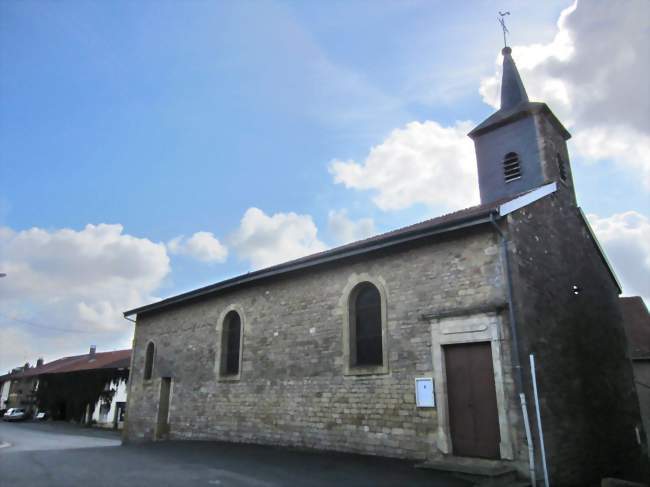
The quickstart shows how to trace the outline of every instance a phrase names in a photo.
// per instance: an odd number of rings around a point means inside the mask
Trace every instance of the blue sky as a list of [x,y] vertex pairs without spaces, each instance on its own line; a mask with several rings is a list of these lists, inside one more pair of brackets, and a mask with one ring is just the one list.
[[[84,352],[92,342],[101,350],[128,345],[132,326],[120,319],[119,311],[259,267],[428,218],[472,203],[474,159],[463,133],[494,111],[494,83],[502,40],[493,2],[479,1],[459,4],[425,1],[76,2],[5,1],[0,4],[0,261],[8,276],[0,281],[0,325],[6,337],[0,356],[0,371],[28,360]],[[648,88],[636,80],[648,78],[648,4],[627,1],[615,15],[609,2],[572,5],[566,1],[511,1],[509,22],[514,55],[532,99],[546,101],[575,135],[570,147],[578,195],[629,294],[649,295],[650,248],[638,240],[650,239],[648,192],[650,183]],[[440,168],[452,163],[459,174],[455,182],[440,179]]]

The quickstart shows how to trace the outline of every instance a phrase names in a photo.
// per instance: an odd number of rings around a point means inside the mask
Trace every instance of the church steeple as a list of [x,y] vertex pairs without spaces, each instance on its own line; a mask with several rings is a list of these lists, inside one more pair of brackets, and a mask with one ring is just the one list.
[[468,135],[474,140],[477,159],[481,203],[489,203],[526,192],[553,181],[559,182],[571,192],[573,200],[573,186],[566,142],[571,136],[545,103],[530,101],[512,56],[512,49],[507,46],[502,49],[503,59],[503,66],[500,109],[472,130]]
[[511,55],[512,49],[506,46],[501,50],[504,57],[503,62],[501,93],[501,103],[500,108],[503,110],[508,110],[523,102],[528,102],[529,99],[515,63]]

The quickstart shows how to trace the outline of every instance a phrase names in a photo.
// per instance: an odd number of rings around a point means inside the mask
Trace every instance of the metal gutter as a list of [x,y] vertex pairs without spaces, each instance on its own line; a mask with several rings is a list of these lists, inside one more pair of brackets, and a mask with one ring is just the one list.
[[511,337],[513,345],[513,354],[515,374],[515,379],[516,389],[518,393],[523,393],[523,383],[519,347],[516,319],[514,310],[511,274],[509,258],[507,247],[508,240],[497,224],[493,214],[492,213],[490,221],[500,238],[501,242],[502,257],[503,261],[506,283],[507,298]]
[[308,258],[297,262],[295,261],[243,275],[195,290],[165,299],[161,301],[133,309],[123,313],[124,317],[146,313],[210,295],[238,286],[263,279],[278,276],[332,262],[356,256],[429,237],[491,222],[492,207],[475,215],[454,221],[451,225],[443,223],[430,228],[416,230],[393,238],[388,237],[384,240],[370,242],[351,249],[344,247],[338,252],[336,248],[323,254],[316,254],[313,259]]
[[[515,383],[515,389],[519,396],[526,437],[526,442],[528,447],[529,469],[532,485],[536,485],[535,457],[534,442],[531,431],[528,413],[526,397],[523,386],[523,375],[521,365],[518,336],[516,317],[514,309],[511,270],[508,249],[508,240],[497,224],[493,213],[491,216],[491,222],[500,239],[502,255],[506,284],[508,309],[512,348],[512,355]],[[506,218],[506,216],[502,216],[499,218]]]

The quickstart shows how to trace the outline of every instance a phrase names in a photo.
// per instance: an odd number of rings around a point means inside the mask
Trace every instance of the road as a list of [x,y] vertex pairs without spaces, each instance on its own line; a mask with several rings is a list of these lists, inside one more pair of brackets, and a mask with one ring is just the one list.
[[210,442],[161,442],[138,445],[121,445],[119,434],[114,432],[83,428],[63,423],[12,423],[0,422],[0,442],[10,446],[0,446],[0,487],[60,487],[182,486],[263,487],[288,486],[416,486],[464,487],[471,484],[443,473],[413,468],[412,462],[364,456],[296,450],[263,446]]

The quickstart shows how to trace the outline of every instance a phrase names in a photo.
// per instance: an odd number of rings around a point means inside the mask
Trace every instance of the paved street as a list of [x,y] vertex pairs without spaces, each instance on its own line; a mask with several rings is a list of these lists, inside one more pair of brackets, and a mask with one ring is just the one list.
[[62,423],[12,423],[0,422],[0,487],[59,486],[65,487],[176,486],[270,487],[275,486],[435,486],[462,487],[470,484],[442,473],[416,469],[408,462],[354,455],[328,454],[268,447],[209,442],[161,442],[153,444],[121,446],[119,435],[114,432],[83,428]]

